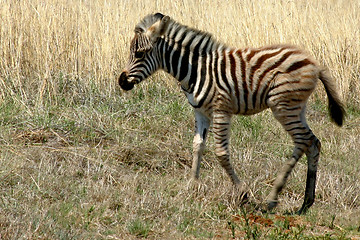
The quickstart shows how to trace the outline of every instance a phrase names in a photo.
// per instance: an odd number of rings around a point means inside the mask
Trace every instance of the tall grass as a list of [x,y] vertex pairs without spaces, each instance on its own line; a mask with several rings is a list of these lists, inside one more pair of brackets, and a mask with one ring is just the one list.
[[134,26],[144,15],[159,11],[183,23],[211,32],[220,40],[230,45],[239,47],[264,45],[278,43],[289,43],[299,45],[313,53],[322,63],[330,68],[339,85],[340,91],[345,101],[356,105],[360,104],[357,95],[360,90],[359,79],[359,51],[360,47],[359,12],[360,3],[356,1],[281,1],[268,0],[264,1],[233,1],[225,3],[221,1],[208,2],[199,0],[169,1],[162,0],[154,1],[117,1],[113,0],[103,1],[82,1],[60,0],[42,1],[38,0],[24,1],[10,1],[2,0],[0,20],[0,56],[1,98],[10,93],[19,92],[24,102],[35,94],[40,103],[44,95],[51,96],[56,95],[61,87],[57,79],[60,73],[71,78],[91,79],[107,93],[113,93],[117,86],[115,79],[125,62]]
[[[0,0],[0,239],[133,239],[140,238],[163,239],[225,238],[282,239],[344,239],[359,236],[360,214],[359,210],[360,186],[358,179],[360,150],[360,100],[360,56],[359,1],[353,0],[286,1],[268,0],[263,1],[143,0],[72,0],[24,1]],[[309,124],[322,142],[322,153],[319,168],[316,202],[305,217],[286,216],[301,204],[306,176],[306,160],[299,162],[280,198],[281,202],[274,215],[262,212],[264,201],[279,168],[291,153],[291,141],[282,128],[267,111],[251,117],[237,117],[233,119],[231,155],[237,172],[249,190],[250,203],[242,208],[234,205],[230,181],[218,163],[212,149],[214,144],[211,132],[201,171],[201,183],[195,186],[188,186],[194,116],[175,80],[163,73],[158,73],[128,93],[121,92],[117,83],[117,78],[127,60],[129,46],[135,24],[147,13],[161,12],[183,23],[212,33],[217,39],[231,46],[243,47],[282,43],[299,45],[310,52],[323,64],[329,68],[336,81],[349,113],[344,128],[337,128],[329,122],[326,106],[326,95],[322,87],[318,88],[308,107]]]

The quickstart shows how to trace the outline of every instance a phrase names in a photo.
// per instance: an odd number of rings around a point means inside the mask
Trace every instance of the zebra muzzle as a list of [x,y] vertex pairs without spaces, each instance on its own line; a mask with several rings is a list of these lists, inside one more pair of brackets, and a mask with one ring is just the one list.
[[131,90],[134,86],[134,83],[133,82],[129,82],[128,79],[128,73],[124,71],[125,72],[122,72],[119,78],[119,84],[122,89],[126,91],[127,91]]

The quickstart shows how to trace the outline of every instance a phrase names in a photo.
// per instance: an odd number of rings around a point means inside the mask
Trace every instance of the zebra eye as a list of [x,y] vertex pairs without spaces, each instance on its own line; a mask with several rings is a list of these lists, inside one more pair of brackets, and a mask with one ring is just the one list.
[[141,59],[145,56],[145,52],[141,51],[137,51],[139,52],[135,52],[135,58],[140,59]]

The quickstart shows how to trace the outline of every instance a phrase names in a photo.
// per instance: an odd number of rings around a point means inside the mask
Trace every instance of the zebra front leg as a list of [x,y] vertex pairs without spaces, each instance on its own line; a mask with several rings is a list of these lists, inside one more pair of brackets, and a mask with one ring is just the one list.
[[215,151],[221,165],[226,171],[231,180],[234,185],[234,188],[230,197],[230,202],[236,206],[241,205],[247,202],[248,198],[245,186],[241,184],[239,179],[235,172],[233,167],[230,161],[229,140],[229,136],[231,115],[224,112],[215,112],[213,120],[213,129],[215,140]]
[[239,185],[240,182],[232,166],[230,161],[229,144],[229,133],[230,127],[231,115],[225,112],[215,112],[213,119],[213,129],[215,140],[215,152],[219,160],[221,165],[226,171],[234,185]]
[[199,179],[200,168],[203,152],[205,148],[206,138],[207,134],[210,124],[210,120],[206,116],[199,112],[195,110],[195,135],[193,141],[193,160],[192,164],[191,175],[192,179],[196,180]]

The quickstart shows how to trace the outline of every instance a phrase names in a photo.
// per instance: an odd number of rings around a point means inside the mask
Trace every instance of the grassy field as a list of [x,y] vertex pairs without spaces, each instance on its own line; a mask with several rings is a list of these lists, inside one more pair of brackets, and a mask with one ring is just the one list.
[[[360,40],[360,2],[356,0],[280,1],[276,0],[252,1],[151,0],[109,0],[105,1],[37,0],[24,1],[0,0],[0,239],[207,239],[360,239]],[[338,128],[328,120],[326,93],[320,85],[310,100],[308,111],[309,124],[322,143],[315,204],[305,216],[290,215],[302,204],[306,175],[306,159],[300,160],[280,197],[280,203],[273,213],[262,212],[265,199],[279,168],[290,155],[292,148],[291,140],[268,111],[249,117],[234,117],[232,126],[231,155],[236,171],[249,189],[250,202],[241,208],[233,203],[231,183],[215,157],[213,137],[211,132],[201,171],[201,184],[189,186],[194,118],[192,110],[176,82],[161,71],[126,94],[117,86],[117,78],[127,60],[129,46],[135,24],[146,14],[160,11],[181,22],[213,33],[219,40],[233,46],[244,47],[280,43],[296,44],[308,50],[320,61],[330,69],[337,83],[348,114],[344,128]]]

